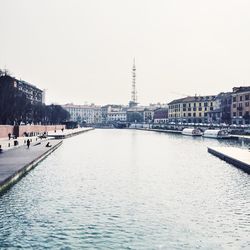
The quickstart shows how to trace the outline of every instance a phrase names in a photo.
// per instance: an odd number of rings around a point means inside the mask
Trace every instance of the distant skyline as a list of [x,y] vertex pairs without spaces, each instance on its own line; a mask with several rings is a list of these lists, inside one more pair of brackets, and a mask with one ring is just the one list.
[[0,20],[1,37],[0,42],[0,68],[9,70],[16,77],[31,83],[42,89],[46,89],[46,102],[63,104],[72,102],[76,104],[93,103],[101,105],[109,103],[127,104],[131,98],[133,57],[136,58],[138,100],[141,105],[160,102],[166,103],[186,95],[209,95],[231,91],[234,86],[250,86],[250,14],[250,0],[212,0],[208,1],[192,0],[93,0],[89,1],[83,0],[0,0],[1,11]]

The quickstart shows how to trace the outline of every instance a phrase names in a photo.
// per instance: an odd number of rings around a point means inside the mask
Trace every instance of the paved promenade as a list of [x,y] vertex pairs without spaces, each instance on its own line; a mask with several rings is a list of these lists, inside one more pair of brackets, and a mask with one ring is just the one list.
[[237,148],[233,147],[209,147],[208,150],[208,152],[229,163],[243,170],[248,173],[250,173],[250,151],[246,149]]
[[36,136],[33,136],[29,137],[19,137],[16,139],[10,139],[10,140],[7,138],[0,138],[0,148],[5,151],[8,150],[15,148],[17,148],[21,146],[26,145],[28,138],[31,142],[31,144],[35,144],[45,140],[48,140],[46,139],[40,139],[40,138]]
[[80,134],[88,131],[93,130],[93,128],[91,127],[85,127],[81,128],[69,129],[62,130],[64,131],[58,130],[55,132],[52,131],[48,133],[49,138],[50,137],[54,137],[56,139],[63,139]]
[[62,144],[62,140],[49,140],[52,147],[46,147],[48,140],[46,141],[42,141],[37,144],[32,144],[29,149],[25,146],[6,151],[3,151],[3,153],[0,153],[0,192],[4,190],[16,182],[31,169],[33,168],[42,160],[49,154]]

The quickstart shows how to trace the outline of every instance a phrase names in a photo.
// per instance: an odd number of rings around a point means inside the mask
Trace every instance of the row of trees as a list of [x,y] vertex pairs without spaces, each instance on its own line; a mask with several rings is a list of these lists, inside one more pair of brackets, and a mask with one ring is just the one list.
[[23,123],[44,124],[46,125],[51,124],[59,124],[69,119],[71,115],[59,105],[47,105],[39,103],[34,104],[28,99],[24,93],[16,88],[14,84],[15,80],[14,78],[0,71],[0,124],[19,124]]

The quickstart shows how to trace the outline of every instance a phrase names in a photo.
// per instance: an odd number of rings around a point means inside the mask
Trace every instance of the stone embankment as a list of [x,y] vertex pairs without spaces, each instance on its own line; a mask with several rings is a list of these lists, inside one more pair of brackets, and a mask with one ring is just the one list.
[[15,135],[16,137],[31,136],[41,135],[45,133],[47,134],[48,132],[58,130],[65,129],[65,125],[22,125],[18,126],[6,125],[0,125],[0,138],[4,138],[8,136],[9,132],[11,135]]
[[249,174],[250,174],[250,154],[249,150],[245,149],[238,148],[232,147],[208,147],[208,152],[217,157],[243,170]]
[[168,133],[181,134],[182,131],[176,130],[171,130],[159,129],[155,129],[141,128],[134,128],[138,130],[152,131],[159,132]]

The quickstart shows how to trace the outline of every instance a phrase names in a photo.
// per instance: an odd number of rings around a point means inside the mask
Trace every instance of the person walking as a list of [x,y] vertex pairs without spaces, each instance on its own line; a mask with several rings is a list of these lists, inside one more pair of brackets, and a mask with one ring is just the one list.
[[27,147],[29,150],[30,144],[30,140],[28,138],[27,143]]

